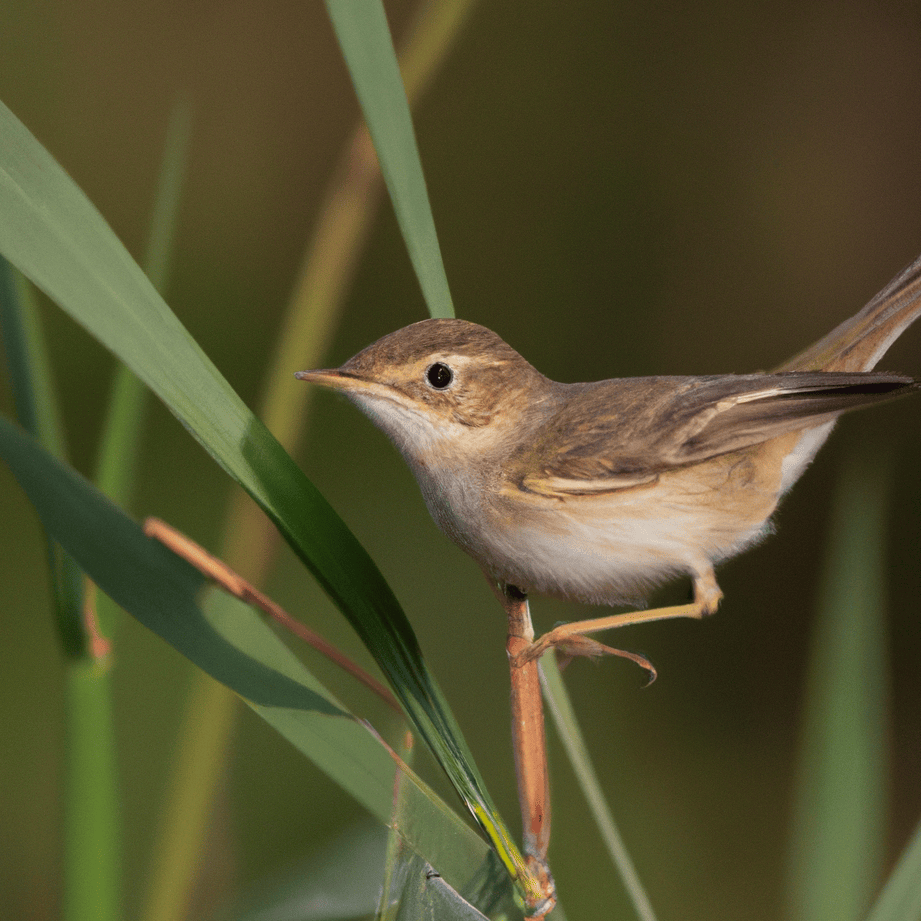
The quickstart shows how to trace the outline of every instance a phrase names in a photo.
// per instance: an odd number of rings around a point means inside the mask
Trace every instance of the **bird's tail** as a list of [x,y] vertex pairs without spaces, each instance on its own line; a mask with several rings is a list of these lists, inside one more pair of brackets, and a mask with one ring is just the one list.
[[921,256],[898,275],[857,314],[842,323],[819,341],[779,367],[776,371],[814,370],[835,371],[867,371],[872,369],[892,344],[921,313]]

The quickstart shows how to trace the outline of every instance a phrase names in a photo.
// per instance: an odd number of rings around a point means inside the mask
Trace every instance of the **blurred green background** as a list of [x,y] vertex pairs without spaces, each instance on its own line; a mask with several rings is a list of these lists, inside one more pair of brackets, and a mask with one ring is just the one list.
[[[852,314],[921,249],[921,11],[913,4],[859,2],[642,5],[489,1],[478,5],[456,47],[415,113],[419,143],[458,316],[492,326],[544,373],[563,381],[643,374],[730,372],[772,367]],[[137,257],[143,249],[169,112],[183,92],[192,101],[194,125],[169,303],[245,400],[254,406],[285,303],[336,157],[358,114],[354,96],[321,3],[13,3],[0,6],[0,96],[71,173]],[[921,566],[921,410],[913,400],[847,419],[777,516],[777,536],[719,570],[726,600],[715,619],[637,627],[615,639],[652,657],[661,675],[652,688],[625,662],[575,663],[566,676],[620,827],[661,918],[776,919],[780,914],[805,663],[834,481],[849,455],[880,456],[895,469],[889,534],[892,680],[890,861],[921,815]],[[408,612],[504,814],[518,826],[506,702],[508,681],[502,615],[475,565],[435,530],[408,471],[387,441],[344,401],[321,395],[300,462],[372,553]],[[46,919],[58,911],[63,666],[50,612],[42,539],[30,508],[5,468],[0,469],[0,902],[9,917]],[[201,917],[362,818],[359,808],[249,711],[241,713],[192,916]],[[137,909],[190,665],[126,617],[116,640],[117,713],[125,804],[128,917]],[[216,546],[230,482],[159,404],[151,412],[134,515],[160,515],[206,545]],[[383,334],[426,314],[389,206],[383,207],[326,362],[335,365]],[[571,919],[626,905],[560,751],[553,744],[554,826],[551,860]],[[108,354],[50,304],[45,313],[73,461],[90,470],[113,364]],[[363,662],[369,659],[344,622],[289,554],[267,587],[276,598]],[[881,365],[921,376],[921,330],[915,328]],[[537,598],[532,607],[539,626],[589,615],[585,609]],[[397,42],[415,4],[387,2]],[[663,603],[682,601],[688,588],[678,583],[656,596]],[[12,412],[8,384],[0,374],[0,410]],[[421,772],[445,790],[423,755]]]

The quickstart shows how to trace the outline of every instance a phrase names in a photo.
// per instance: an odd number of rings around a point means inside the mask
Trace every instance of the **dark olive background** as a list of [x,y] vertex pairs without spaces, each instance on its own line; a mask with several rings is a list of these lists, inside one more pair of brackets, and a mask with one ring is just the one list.
[[[747,371],[775,365],[855,311],[921,250],[921,16],[915,4],[885,1],[634,4],[489,1],[480,4],[450,59],[415,114],[419,144],[458,316],[492,326],[547,375],[566,381],[643,374]],[[168,302],[248,403],[254,406],[292,279],[338,150],[357,116],[354,98],[321,3],[176,2],[71,4],[51,1],[0,7],[0,95],[69,171],[136,256],[141,256],[168,114],[180,90],[194,105],[194,133]],[[779,513],[775,537],[719,570],[726,601],[712,620],[638,627],[616,640],[651,655],[661,676],[649,690],[627,662],[575,663],[567,678],[609,798],[661,919],[779,918],[804,670],[834,484],[848,457],[862,453],[893,469],[889,578],[893,680],[890,866],[921,813],[920,546],[921,403],[915,399],[847,419]],[[507,683],[502,616],[474,564],[437,532],[397,452],[353,408],[324,395],[299,460],[375,557],[403,603],[505,815],[517,814],[508,736]],[[43,919],[57,915],[61,805],[62,662],[51,624],[40,534],[28,506],[6,469],[0,471],[0,902],[15,917]],[[195,912],[203,913],[268,872],[316,849],[362,811],[261,722],[245,711],[236,732]],[[190,666],[128,619],[117,636],[116,701],[125,801],[128,916],[136,912]],[[230,484],[159,404],[149,414],[135,515],[158,514],[216,548]],[[381,213],[326,363],[336,364],[383,334],[426,315],[388,204]],[[570,918],[631,916],[563,756],[554,742],[551,758],[556,795],[552,860]],[[74,463],[90,470],[112,368],[110,356],[50,305],[45,313]],[[277,598],[366,661],[345,623],[289,555],[268,587]],[[921,329],[914,329],[882,364],[921,376]],[[537,598],[532,608],[540,626],[588,615],[587,610]],[[398,39],[413,5],[387,4]],[[679,584],[662,591],[659,601],[681,601],[688,588]],[[0,376],[0,408],[10,413],[9,384]]]

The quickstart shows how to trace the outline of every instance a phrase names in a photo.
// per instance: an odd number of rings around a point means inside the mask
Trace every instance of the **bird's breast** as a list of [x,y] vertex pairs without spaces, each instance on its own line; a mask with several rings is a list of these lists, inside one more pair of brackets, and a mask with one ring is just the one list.
[[784,461],[799,433],[738,452],[665,472],[647,483],[602,494],[542,495],[526,491],[496,475],[491,476],[489,463],[416,461],[413,468],[432,517],[444,533],[469,553],[492,577],[529,591],[612,605],[643,598],[651,587],[676,574],[696,574],[756,541],[764,533],[781,493]]
[[481,471],[470,465],[444,463],[443,459],[423,459],[417,458],[411,465],[427,507],[435,523],[450,539],[475,556],[477,547],[483,545],[487,517],[485,513],[487,488]]

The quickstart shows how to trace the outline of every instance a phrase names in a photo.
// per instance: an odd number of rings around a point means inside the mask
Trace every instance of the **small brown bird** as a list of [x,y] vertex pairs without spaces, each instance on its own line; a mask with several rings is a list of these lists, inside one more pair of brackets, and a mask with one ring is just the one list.
[[[548,380],[490,329],[458,319],[424,320],[387,335],[334,370],[302,371],[295,376],[343,392],[391,438],[415,474],[428,507],[439,528],[475,559],[502,592],[537,593],[610,605],[633,601],[664,580],[684,573],[692,578],[695,602],[683,615],[700,616],[715,610],[722,596],[713,567],[764,537],[777,503],[808,466],[842,412],[912,393],[919,383],[905,375],[869,371],[921,310],[921,258],[890,283],[862,311],[774,373],[688,377],[651,377],[568,384]],[[534,655],[553,644],[578,639],[579,628],[553,632],[534,646]],[[654,619],[654,611],[636,619]]]

